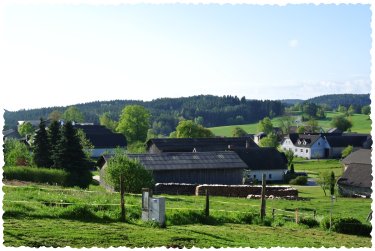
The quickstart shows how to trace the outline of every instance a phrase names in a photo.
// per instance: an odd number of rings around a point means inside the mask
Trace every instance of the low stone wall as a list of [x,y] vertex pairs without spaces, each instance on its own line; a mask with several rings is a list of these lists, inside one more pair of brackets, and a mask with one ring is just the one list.
[[[250,195],[261,195],[261,186],[239,185],[200,185],[196,187],[195,195],[205,195],[206,188],[211,196],[215,196],[238,197],[243,197],[247,198],[249,194]],[[266,196],[283,197],[298,197],[298,190],[295,189],[289,186],[266,186]]]
[[154,191],[154,194],[160,194],[179,195],[195,195],[197,184],[177,183],[156,183]]

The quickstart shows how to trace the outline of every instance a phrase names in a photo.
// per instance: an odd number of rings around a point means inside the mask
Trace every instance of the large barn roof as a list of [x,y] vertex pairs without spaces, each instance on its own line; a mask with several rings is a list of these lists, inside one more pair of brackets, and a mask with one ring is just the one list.
[[361,134],[355,135],[348,135],[344,134],[340,136],[331,136],[327,135],[326,138],[327,141],[331,147],[348,147],[346,146],[351,145],[354,147],[363,147],[364,143],[367,141],[368,137],[368,135]]
[[127,142],[125,136],[121,134],[117,133],[114,133],[105,127],[100,125],[81,125],[77,124],[73,126],[77,129],[82,129],[86,136],[94,146],[96,148],[110,148],[123,147],[127,146]]
[[360,149],[351,153],[345,158],[341,161],[343,164],[348,165],[352,163],[358,163],[371,165],[371,150],[369,149]]
[[253,170],[270,170],[283,169],[287,169],[287,160],[284,154],[276,150],[276,148],[270,147],[266,147],[262,148],[257,148],[242,150],[234,150],[238,155],[246,164],[248,169]]
[[366,188],[371,188],[371,184],[372,178],[371,174],[372,172],[372,166],[367,164],[353,163],[354,164],[350,164],[338,181],[338,184],[347,185]]
[[236,153],[227,151],[225,152],[180,152],[170,153],[172,152],[157,154],[128,154],[128,158],[137,159],[144,165],[146,169],[153,170],[174,170],[178,169],[182,170],[201,169],[244,169],[248,166],[240,159]]
[[230,149],[246,149],[246,143],[250,147],[254,147],[258,148],[257,144],[249,137],[217,137],[215,138],[161,138],[151,139],[146,143],[148,150],[154,144],[160,151],[167,152],[191,152],[195,149],[197,152],[214,151],[224,151]]

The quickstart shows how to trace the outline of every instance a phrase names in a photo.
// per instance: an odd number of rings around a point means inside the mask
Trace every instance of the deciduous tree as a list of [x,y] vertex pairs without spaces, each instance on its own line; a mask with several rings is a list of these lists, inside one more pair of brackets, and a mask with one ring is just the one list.
[[270,118],[269,117],[265,117],[264,119],[259,121],[257,129],[258,132],[265,132],[263,133],[270,134],[272,131],[273,133],[273,125]]
[[104,172],[104,178],[107,183],[113,186],[115,190],[120,191],[121,207],[121,220],[125,222],[125,203],[124,199],[125,195],[125,192],[132,193],[140,193],[142,188],[149,188],[153,186],[153,182],[152,173],[144,168],[142,164],[139,161],[130,159],[121,151],[116,151],[115,155],[109,160]]
[[352,127],[353,125],[351,121],[346,118],[342,115],[334,117],[333,118],[331,124],[332,126],[337,128],[338,129],[342,131],[346,131]]
[[129,105],[124,108],[120,117],[119,123],[117,127],[117,131],[125,135],[128,142],[140,141],[143,142],[147,139],[147,132],[150,126],[150,115],[149,111],[142,106],[138,105]]
[[20,135],[24,137],[24,136],[33,134],[35,130],[31,123],[29,122],[25,122],[23,123],[18,127],[18,131]]
[[353,150],[353,146],[350,145],[348,146],[344,149],[343,148],[342,154],[342,158],[344,158],[348,156]]
[[176,137],[179,138],[198,138],[213,137],[214,135],[209,129],[205,128],[202,126],[195,123],[191,120],[184,120],[179,122],[178,126],[176,128]]
[[66,121],[72,121],[77,122],[79,123],[84,122],[84,117],[80,110],[76,107],[75,106],[71,106],[66,109],[62,116],[62,118]]
[[99,118],[100,125],[102,125],[109,129],[113,132],[115,132],[118,125],[118,122],[114,121],[111,117],[110,113],[108,112],[104,112]]
[[371,109],[369,105],[365,106],[364,105],[361,109],[361,113],[367,115],[369,115],[371,111]]
[[232,136],[235,137],[243,137],[247,135],[247,133],[243,128],[239,127],[235,127],[232,131]]

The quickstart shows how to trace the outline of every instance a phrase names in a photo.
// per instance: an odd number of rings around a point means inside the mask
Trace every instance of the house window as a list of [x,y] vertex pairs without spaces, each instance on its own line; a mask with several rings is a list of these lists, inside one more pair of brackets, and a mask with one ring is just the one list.
[[303,149],[300,149],[300,152],[303,152]]
[[286,151],[286,147],[282,148]]
[[269,179],[272,179],[272,174],[269,174]]
[[253,178],[256,179],[256,175],[253,175]]
[[297,149],[295,149],[295,152],[297,152]]
[[308,149],[306,149],[306,153],[308,153]]

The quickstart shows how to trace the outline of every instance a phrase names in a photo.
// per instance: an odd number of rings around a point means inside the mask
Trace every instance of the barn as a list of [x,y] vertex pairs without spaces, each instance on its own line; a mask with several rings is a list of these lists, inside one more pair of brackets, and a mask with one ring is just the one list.
[[352,196],[371,197],[372,189],[371,190],[372,180],[372,165],[365,164],[361,163],[350,163],[343,174],[337,181],[338,189],[339,193],[343,196],[352,197]]
[[[229,185],[238,184],[242,184],[243,173],[247,166],[235,152],[227,151],[218,151],[214,152],[172,152],[156,154],[126,154],[129,158],[139,160],[145,168],[152,171],[155,183],[179,183],[202,184],[224,184]],[[109,156],[103,156],[97,161],[98,165],[103,171]]]
[[146,142],[147,151],[150,153],[173,152],[199,152],[218,151],[222,151],[238,149],[254,148],[258,148],[258,146],[251,137],[215,137],[213,138],[159,138],[151,139]]

